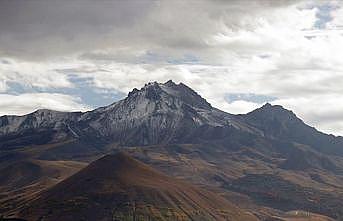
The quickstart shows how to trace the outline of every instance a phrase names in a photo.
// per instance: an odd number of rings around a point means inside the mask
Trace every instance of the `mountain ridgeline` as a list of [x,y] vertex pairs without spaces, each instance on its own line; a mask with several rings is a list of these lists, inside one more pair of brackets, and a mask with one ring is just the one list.
[[39,144],[57,142],[70,139],[74,139],[87,142],[106,143],[117,143],[121,146],[134,146],[161,144],[201,142],[202,139],[217,139],[235,131],[251,134],[255,136],[263,136],[275,139],[279,139],[312,145],[317,151],[343,155],[343,138],[324,134],[305,124],[291,112],[279,106],[265,105],[259,109],[245,115],[233,115],[214,108],[203,98],[187,86],[181,83],[176,85],[172,80],[162,84],[154,82],[146,84],[143,88],[131,91],[126,98],[108,106],[99,108],[85,113],[77,112],[60,112],[49,110],[39,110],[24,116],[1,116],[0,121],[0,148],[8,148],[22,146],[29,144]]
[[158,144],[192,142],[192,140],[201,137],[201,132],[219,127],[234,127],[239,129],[248,130],[250,126],[232,115],[213,108],[209,103],[194,91],[182,83],[176,85],[173,81],[169,81],[163,84],[153,83],[146,84],[141,90],[135,89],[129,93],[128,97],[122,100],[105,107],[99,108],[89,112],[83,113],[78,112],[72,113],[66,113],[47,110],[39,110],[35,112],[21,117],[13,116],[4,116],[0,118],[0,144],[3,148],[7,148],[34,143],[40,144],[65,140],[71,138],[89,142],[95,140],[105,142],[115,142],[125,146],[138,145],[149,145]]

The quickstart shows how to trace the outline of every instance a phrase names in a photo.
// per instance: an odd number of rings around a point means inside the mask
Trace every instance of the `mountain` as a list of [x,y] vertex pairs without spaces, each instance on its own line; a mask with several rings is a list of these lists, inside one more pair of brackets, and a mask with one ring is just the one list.
[[163,174],[124,153],[118,153],[114,155],[108,155],[94,162],[74,175],[38,196],[36,200],[30,202],[28,206],[19,213],[21,217],[30,220],[37,220],[39,219],[50,220],[131,220],[179,220],[242,220],[246,221],[253,220],[257,220],[257,218],[250,214],[241,210],[217,195],[182,181]]
[[43,109],[23,116],[7,116],[7,115],[0,117],[0,149],[8,149],[26,146],[27,145],[37,145],[49,143],[53,143],[69,139],[76,135],[72,129],[72,125],[77,122],[82,113],[80,112],[75,113],[61,112]]
[[312,146],[316,150],[327,154],[331,154],[343,156],[343,137],[336,137],[332,135],[328,135],[318,131],[314,128],[307,125],[300,119],[291,111],[285,109],[279,105],[274,106],[268,103],[266,105],[247,114],[242,116],[247,123],[262,130],[264,135],[277,139],[287,140]]
[[155,82],[147,84],[140,90],[135,89],[129,93],[126,98],[108,106],[84,113],[66,113],[47,110],[39,110],[31,114],[19,117],[13,116],[4,116],[0,118],[0,148],[8,148],[30,144],[41,144],[73,139],[84,141],[88,143],[92,142],[115,143],[128,146],[135,145],[148,145],[166,143],[179,143],[192,141],[199,138],[209,130],[219,127],[233,127],[239,129],[250,131],[256,130],[243,122],[239,121],[232,115],[221,111],[213,107],[204,99],[194,91],[182,83],[176,84],[170,80],[167,83],[161,84]]
[[[171,177],[184,180],[197,186],[219,193],[228,200],[258,216],[262,220],[267,220],[271,217],[288,217],[287,212],[300,210],[309,211],[337,219],[343,219],[343,205],[340,200],[343,196],[343,138],[325,134],[306,124],[291,111],[277,105],[266,104],[247,114],[235,115],[227,113],[215,108],[188,86],[170,81],[163,83],[152,82],[139,89],[133,89],[127,97],[108,106],[84,113],[78,112],[71,113],[48,110],[40,110],[24,116],[0,116],[0,171],[10,171],[1,177],[0,187],[12,194],[0,194],[0,213],[13,217],[12,209],[34,199],[41,192],[54,187],[57,182],[63,182],[66,177],[44,172],[47,165],[55,171],[59,171],[60,163],[53,162],[67,162],[75,166],[73,173],[81,169],[81,165],[87,164],[105,155],[123,150],[128,152],[137,159]],[[16,180],[16,174],[20,174],[22,179]],[[41,182],[46,178],[55,182]],[[11,180],[16,183],[11,188]],[[37,170],[36,163],[41,169]]]
[[291,141],[312,146],[315,150],[328,154],[343,155],[343,138],[324,134],[307,125],[292,112],[287,110],[280,106],[267,104],[260,108],[245,115],[235,115],[229,114],[212,107],[207,101],[190,88],[183,84],[175,84],[172,80],[163,84],[154,82],[146,84],[143,88],[132,90],[126,98],[108,106],[96,109],[85,113],[77,112],[72,113],[47,110],[39,110],[24,116],[0,116],[0,149],[6,149],[15,148],[34,144],[38,145],[42,144],[59,142],[74,139],[89,145],[94,143],[95,148],[110,143],[115,143],[119,146],[135,146],[161,144],[199,142],[204,138],[209,139],[217,139],[220,134],[226,134],[228,130],[233,129],[271,138]]

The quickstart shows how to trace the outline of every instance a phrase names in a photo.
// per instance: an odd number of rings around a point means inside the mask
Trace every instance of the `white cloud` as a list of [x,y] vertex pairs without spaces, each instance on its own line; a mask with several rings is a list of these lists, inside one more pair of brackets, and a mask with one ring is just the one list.
[[43,63],[41,62],[30,62],[19,60],[6,58],[6,62],[0,62],[0,82],[2,82],[2,88],[0,83],[0,89],[3,88],[3,92],[7,87],[5,86],[9,83],[16,83],[26,87],[49,88],[57,88],[72,87],[73,85],[69,80],[67,75],[57,72],[55,69],[59,67],[58,64],[63,65],[64,68],[68,68],[64,62],[58,63],[52,61]]
[[235,114],[245,114],[261,106],[261,104],[256,103],[247,101],[239,100],[235,101],[231,103],[228,103],[223,100],[220,101],[214,100],[215,101],[211,104],[217,107],[220,107],[220,109],[225,110],[226,110],[230,113]]
[[6,80],[0,80],[0,92],[3,92],[7,90],[7,85],[5,81]]
[[26,94],[14,95],[4,94],[0,94],[0,115],[21,115],[29,113],[34,111],[38,109],[48,109],[60,111],[85,111],[90,109],[86,105],[80,104],[80,100],[77,98],[62,94],[48,93],[24,93]]
[[343,8],[337,3],[339,2],[334,2],[335,6],[339,8],[336,10],[332,10],[330,14],[332,18],[332,20],[326,24],[326,28],[328,29],[339,30],[343,30]]

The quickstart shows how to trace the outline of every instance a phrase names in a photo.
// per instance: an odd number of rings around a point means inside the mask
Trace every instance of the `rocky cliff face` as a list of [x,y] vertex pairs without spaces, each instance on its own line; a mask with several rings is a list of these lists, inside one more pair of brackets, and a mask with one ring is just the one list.
[[81,116],[80,122],[86,122],[87,127],[82,130],[93,130],[98,132],[100,136],[108,139],[117,141],[124,145],[146,145],[166,143],[176,143],[191,139],[192,134],[196,133],[199,128],[208,127],[221,127],[230,125],[238,127],[244,127],[235,120],[234,116],[220,111],[214,108],[203,98],[191,89],[183,84],[175,84],[172,80],[163,84],[155,83],[149,83],[139,90],[135,89],[129,93],[128,97],[107,107],[101,108],[85,114]]
[[80,119],[81,122],[87,122],[89,129],[98,131],[99,135],[119,142],[128,145],[144,145],[171,142],[177,135],[178,130],[189,125],[188,128],[194,128],[209,121],[199,114],[198,111],[211,112],[212,108],[209,104],[192,90],[182,85],[177,85],[172,82],[168,82],[164,84],[152,83],[147,84],[140,90],[135,89],[129,93],[128,97],[107,107],[98,109],[92,112],[84,114]]
[[50,110],[44,109],[40,109],[30,114],[22,116],[4,116],[0,117],[0,135],[5,135],[15,133],[19,133],[31,129],[42,129],[44,128],[49,129],[53,129],[58,130],[67,127],[67,125],[73,122],[77,121],[78,117],[81,116],[81,112],[70,113],[66,112],[61,112]]

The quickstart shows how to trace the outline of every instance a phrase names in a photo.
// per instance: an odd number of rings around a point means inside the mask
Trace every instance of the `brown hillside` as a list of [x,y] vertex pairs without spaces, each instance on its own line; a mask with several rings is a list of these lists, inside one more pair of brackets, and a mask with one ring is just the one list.
[[36,220],[40,218],[47,220],[155,220],[247,220],[257,220],[254,216],[247,213],[226,201],[221,197],[215,194],[163,174],[153,169],[147,165],[123,153],[119,153],[115,155],[108,155],[94,162],[79,172],[62,182],[42,194],[19,213],[21,218],[32,220]]

